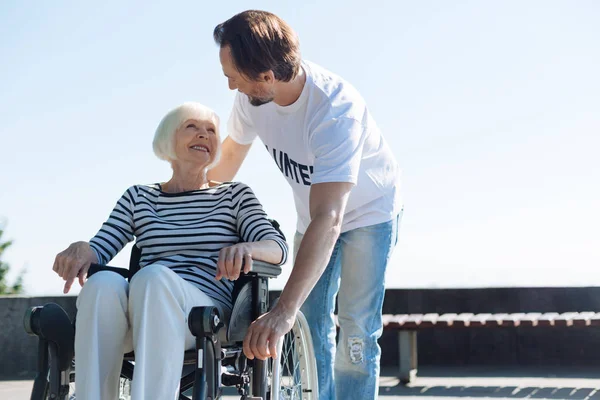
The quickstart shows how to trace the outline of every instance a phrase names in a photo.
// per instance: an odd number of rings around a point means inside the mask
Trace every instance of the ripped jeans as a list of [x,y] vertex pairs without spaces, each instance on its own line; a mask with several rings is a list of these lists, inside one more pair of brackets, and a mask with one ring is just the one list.
[[[307,319],[311,330],[316,356],[319,381],[319,400],[364,400],[377,398],[381,350],[377,342],[382,333],[382,322],[381,318],[385,289],[385,271],[397,241],[398,229],[402,212],[397,217],[390,221],[370,226],[359,228],[342,233],[335,244],[330,261],[323,274],[302,307],[302,311]],[[338,299],[338,315],[340,326],[339,342],[336,347],[336,329],[334,321],[334,314],[336,295]],[[302,234],[296,233],[294,247],[296,252],[302,239]]]

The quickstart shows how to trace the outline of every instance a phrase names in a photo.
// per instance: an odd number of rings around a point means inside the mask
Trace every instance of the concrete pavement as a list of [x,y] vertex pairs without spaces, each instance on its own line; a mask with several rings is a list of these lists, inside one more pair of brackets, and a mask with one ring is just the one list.
[[[505,399],[531,398],[538,399],[572,399],[583,400],[600,399],[600,368],[504,368],[497,367],[475,368],[465,368],[455,367],[439,368],[423,367],[419,372],[419,376],[414,383],[408,386],[400,385],[392,369],[385,369],[380,380],[380,399],[420,400],[443,399],[480,399],[484,398]],[[32,381],[0,381],[0,400],[21,400],[29,399]],[[223,400],[238,400],[238,396],[226,395]]]

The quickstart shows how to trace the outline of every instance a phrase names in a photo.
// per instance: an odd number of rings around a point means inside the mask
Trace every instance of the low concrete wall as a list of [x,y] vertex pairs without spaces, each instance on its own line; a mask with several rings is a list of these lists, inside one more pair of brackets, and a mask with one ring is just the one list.
[[[420,332],[418,336],[419,365],[559,365],[563,366],[600,364],[600,328],[544,328],[482,329],[439,329]],[[582,288],[510,288],[488,289],[387,289],[383,313],[490,313],[596,311],[600,310],[600,287]],[[25,310],[29,307],[54,302],[62,306],[73,319],[75,312],[75,296],[45,297],[39,298],[12,296],[0,298],[0,379],[13,379],[30,378],[35,375],[37,338],[29,336],[24,332],[22,320]],[[398,349],[397,334],[387,331],[380,340],[382,351],[382,364],[389,366],[398,365]],[[274,298],[278,292],[272,292]]]
[[[419,332],[418,339],[419,365],[559,365],[563,366],[582,365],[600,365],[600,328],[518,328],[438,329]],[[600,287],[580,287],[576,288],[497,288],[475,289],[387,289],[383,312],[392,314],[405,313],[495,313],[600,311]],[[398,361],[398,346],[396,333],[387,332],[380,339],[382,350],[382,365],[395,365]]]

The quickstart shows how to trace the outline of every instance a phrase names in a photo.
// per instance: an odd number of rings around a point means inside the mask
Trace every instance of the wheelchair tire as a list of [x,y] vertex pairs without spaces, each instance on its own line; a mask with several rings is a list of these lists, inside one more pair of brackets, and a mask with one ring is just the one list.
[[303,314],[298,312],[297,318],[291,331],[280,340],[277,347],[278,358],[271,361],[269,400],[318,400],[318,385],[317,368],[312,339],[309,326]]
[[[126,378],[121,377],[119,383],[119,394],[118,400],[131,400],[131,393],[130,380]],[[70,384],[69,396],[68,394],[67,400],[76,400],[77,398],[75,384],[74,382]]]
[[[119,385],[118,400],[131,400],[131,381],[129,377],[121,376],[119,381]],[[77,400],[76,394],[75,377],[75,372],[76,371],[72,370],[69,377],[70,384],[69,385],[69,392],[66,400]],[[45,397],[48,399],[50,397]]]
[[58,397],[50,397],[49,389],[50,383],[47,379],[49,378],[50,372],[48,370],[48,378],[39,380],[36,378],[32,389],[31,400],[76,400],[75,393],[74,371],[72,368],[69,372],[69,376],[68,393],[63,392],[66,388],[61,389],[61,391],[58,395]]
[[[58,400],[74,400],[76,399],[75,394],[75,383],[70,381],[69,386],[69,390],[67,395],[66,396],[60,395],[58,396]],[[43,397],[44,400],[51,400],[48,388],[48,386],[46,386],[45,393]],[[36,397],[35,394],[32,398]],[[62,396],[63,398],[64,399],[60,399]]]
[[128,378],[121,377],[119,383],[119,400],[131,400],[131,380],[127,379]]

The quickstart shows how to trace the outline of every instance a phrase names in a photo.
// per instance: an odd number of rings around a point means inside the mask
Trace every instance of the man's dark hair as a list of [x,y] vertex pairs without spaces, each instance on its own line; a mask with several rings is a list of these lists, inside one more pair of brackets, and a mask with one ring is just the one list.
[[287,23],[277,16],[269,12],[254,10],[249,10],[238,14],[215,27],[213,34],[215,42],[222,48],[227,46],[231,49],[231,53],[235,66],[239,72],[252,80],[257,80],[260,74],[272,70],[276,79],[285,82],[291,81],[298,73],[301,62],[298,37]]

